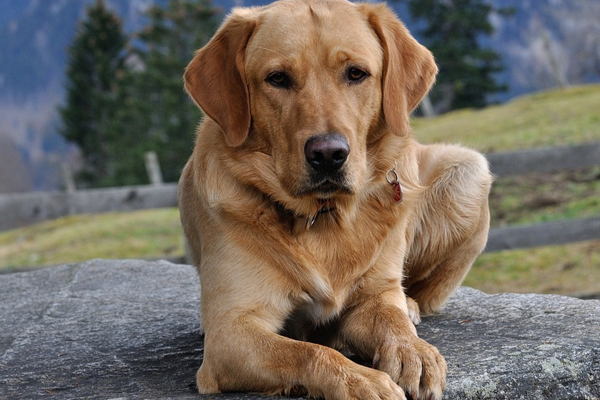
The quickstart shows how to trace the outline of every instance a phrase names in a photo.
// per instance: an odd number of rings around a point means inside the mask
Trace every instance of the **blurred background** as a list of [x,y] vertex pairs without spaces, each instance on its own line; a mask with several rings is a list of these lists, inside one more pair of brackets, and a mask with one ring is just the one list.
[[[155,184],[171,191],[191,151],[195,128],[201,115],[182,90],[182,71],[195,53],[211,36],[231,7],[268,4],[260,0],[0,0],[0,221],[0,271],[11,271],[94,258],[166,258],[182,262],[184,247],[176,209],[171,200],[159,204],[160,208],[123,213],[85,212],[72,205],[68,216],[54,215],[37,202],[30,212],[37,218],[9,222],[15,206],[2,206],[10,201],[25,204],[18,193],[85,193],[91,189]],[[496,228],[536,225],[538,230],[517,232],[509,231],[500,248],[482,255],[465,283],[487,291],[529,291],[594,296],[600,291],[600,246],[597,221],[600,209],[600,84],[600,1],[591,0],[400,0],[388,2],[417,39],[433,51],[440,68],[439,82],[415,114],[414,131],[419,141],[462,143],[489,154],[493,169],[502,163],[515,164],[505,153],[544,150],[535,157],[519,154],[517,158],[531,160],[516,171],[493,170],[499,176],[491,196],[492,225]],[[551,231],[547,222],[572,221],[555,229],[565,238],[525,243],[518,234],[538,237]],[[567,234],[575,225],[586,232],[572,239]]]

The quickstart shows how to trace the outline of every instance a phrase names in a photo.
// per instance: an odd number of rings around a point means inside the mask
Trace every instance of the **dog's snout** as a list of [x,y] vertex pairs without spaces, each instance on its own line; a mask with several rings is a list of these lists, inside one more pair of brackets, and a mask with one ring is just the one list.
[[306,142],[304,151],[307,163],[316,171],[321,172],[332,172],[338,170],[346,161],[350,152],[350,147],[346,139],[343,135],[334,133],[316,136],[311,138]]

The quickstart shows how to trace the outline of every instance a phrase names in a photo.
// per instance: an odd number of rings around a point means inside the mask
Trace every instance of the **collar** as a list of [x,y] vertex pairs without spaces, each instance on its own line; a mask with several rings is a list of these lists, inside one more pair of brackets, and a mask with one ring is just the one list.
[[331,205],[331,201],[323,201],[322,207],[314,214],[310,215],[300,215],[292,210],[288,209],[282,204],[278,202],[275,203],[275,207],[279,213],[287,217],[292,219],[294,223],[300,220],[305,220],[304,224],[305,230],[310,230],[315,223],[318,217],[323,214],[335,211],[335,207]]

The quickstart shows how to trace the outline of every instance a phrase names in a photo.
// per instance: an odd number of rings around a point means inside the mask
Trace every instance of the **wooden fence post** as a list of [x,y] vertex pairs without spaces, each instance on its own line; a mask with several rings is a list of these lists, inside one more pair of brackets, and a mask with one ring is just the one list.
[[421,101],[420,107],[423,114],[426,118],[431,118],[436,116],[436,113],[434,109],[433,105],[429,96],[429,94],[427,94]]
[[158,158],[156,153],[152,151],[145,153],[145,163],[150,182],[153,185],[159,185],[163,184],[163,179]]
[[76,188],[75,182],[73,176],[71,169],[68,163],[62,161],[61,166],[62,174],[65,186],[65,189],[67,193],[71,193],[75,192]]

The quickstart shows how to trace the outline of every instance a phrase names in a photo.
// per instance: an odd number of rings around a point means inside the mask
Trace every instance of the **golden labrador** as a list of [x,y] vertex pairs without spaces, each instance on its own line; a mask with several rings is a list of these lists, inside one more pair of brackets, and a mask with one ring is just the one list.
[[[412,38],[406,28],[385,5],[355,4],[342,0],[288,0],[257,8],[235,8],[210,42],[196,54],[185,72],[185,88],[206,115],[197,135],[194,151],[181,176],[179,197],[182,221],[202,286],[201,305],[205,335],[203,363],[196,376],[199,392],[249,391],[267,393],[303,393],[327,399],[405,399],[405,391],[414,399],[440,399],[445,386],[446,362],[437,349],[418,337],[415,326],[421,314],[438,310],[459,284],[486,243],[489,222],[487,198],[492,179],[484,156],[457,146],[418,144],[410,133],[409,116],[433,83],[437,70],[432,54]],[[372,363],[374,368],[363,367],[337,352],[345,349]]]

